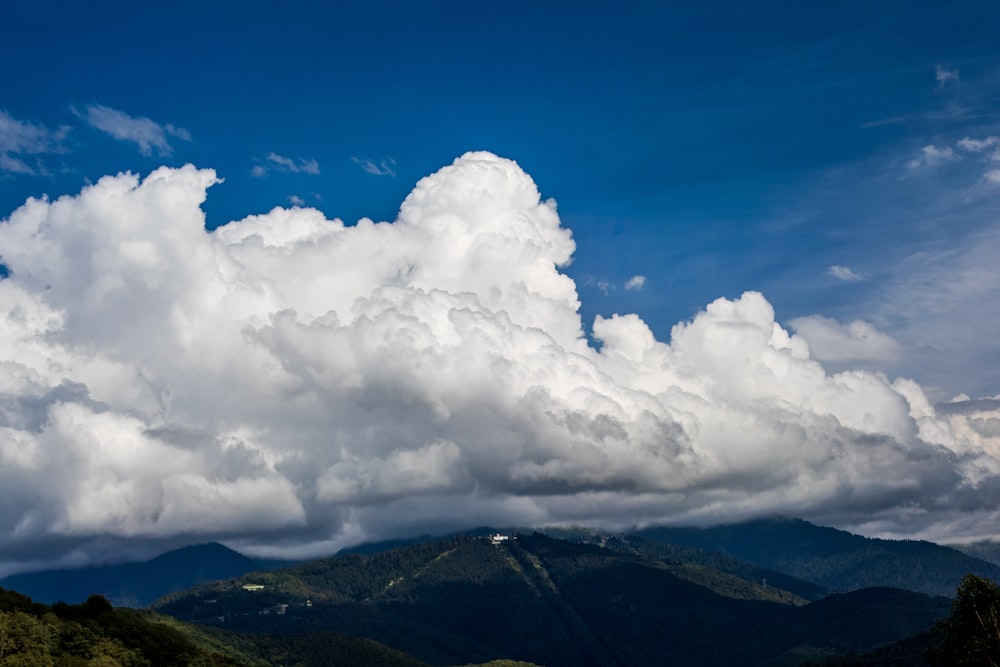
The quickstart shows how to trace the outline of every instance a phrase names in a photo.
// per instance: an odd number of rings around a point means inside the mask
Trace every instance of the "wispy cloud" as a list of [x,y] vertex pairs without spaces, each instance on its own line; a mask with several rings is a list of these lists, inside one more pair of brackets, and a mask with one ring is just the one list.
[[937,64],[935,70],[935,78],[940,88],[951,82],[957,82],[959,79],[959,72],[957,68],[950,68]]
[[909,121],[914,118],[914,114],[903,114],[874,120],[863,123],[861,127],[866,129],[901,124]]
[[828,273],[835,278],[842,281],[854,282],[864,280],[865,276],[857,273],[847,266],[839,265],[833,265],[828,268]]
[[981,152],[1000,143],[1000,138],[992,135],[982,139],[975,139],[966,137],[958,141],[957,145],[964,150],[975,153]]
[[603,278],[599,278],[589,275],[584,278],[583,285],[594,287],[604,295],[607,296],[615,287],[607,280]]
[[0,171],[9,173],[26,174],[33,174],[40,173],[41,168],[40,164],[36,169],[29,165],[23,160],[6,153],[0,153]]
[[316,175],[320,173],[318,162],[314,159],[306,159],[302,158],[294,159],[279,155],[273,152],[268,155],[268,162],[276,166],[277,169],[293,173],[304,173]]
[[352,157],[351,160],[362,168],[367,173],[378,176],[396,176],[395,168],[396,162],[392,157],[387,156],[378,162],[368,158]]
[[626,282],[625,287],[626,290],[641,290],[645,285],[646,281],[646,277],[642,275],[634,275]]
[[271,151],[264,161],[256,163],[251,170],[251,175],[258,178],[266,176],[271,170],[286,173],[302,173],[314,175],[320,175],[320,167],[316,159],[294,158],[286,157]]
[[948,146],[943,148],[939,148],[932,144],[923,147],[919,153],[907,163],[908,168],[915,169],[926,166],[932,166],[940,163],[954,161],[960,159],[952,147]]
[[[955,142],[953,146],[939,147],[933,144],[924,146],[919,153],[907,162],[907,168],[912,170],[962,160],[963,154],[969,159],[971,165],[991,164],[1000,161],[1000,137],[992,134],[980,139],[967,136]],[[996,170],[986,167],[987,171],[981,172],[985,179],[991,182],[996,182],[995,177]]]
[[159,156],[170,156],[174,150],[168,140],[168,136],[185,141],[191,141],[191,134],[185,129],[169,124],[160,124],[146,117],[134,117],[124,112],[99,104],[86,105],[83,111],[73,108],[72,112],[92,127],[118,140],[135,143],[143,155],[151,155],[154,148]]
[[33,166],[23,159],[27,156],[37,156],[66,152],[62,144],[71,129],[67,126],[62,126],[56,129],[51,129],[41,124],[18,120],[5,110],[0,110],[0,172],[27,174],[39,174],[47,173],[39,158],[35,158]]
[[289,203],[295,206],[305,206],[305,200],[301,197],[297,195],[290,195],[288,198]]

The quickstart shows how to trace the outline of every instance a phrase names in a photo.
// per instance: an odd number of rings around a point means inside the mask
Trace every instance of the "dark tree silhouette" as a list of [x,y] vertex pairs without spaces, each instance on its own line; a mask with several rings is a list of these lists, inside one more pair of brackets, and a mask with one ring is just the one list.
[[940,622],[939,627],[944,637],[942,642],[932,655],[937,663],[957,667],[1000,667],[1000,586],[994,581],[969,574],[964,577],[957,590],[949,617]]

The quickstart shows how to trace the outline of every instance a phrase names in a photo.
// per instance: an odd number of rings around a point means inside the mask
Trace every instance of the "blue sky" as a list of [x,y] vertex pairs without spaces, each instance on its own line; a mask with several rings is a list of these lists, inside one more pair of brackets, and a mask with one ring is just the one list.
[[212,537],[260,555],[320,555],[358,541],[479,525],[710,523],[783,512],[876,535],[961,539],[996,536],[1000,493],[1000,222],[1000,7],[993,3],[840,3],[444,2],[295,3],[7,3],[0,26],[0,253],[7,275],[0,285],[0,482],[9,500],[0,510],[0,571],[99,560],[134,544],[166,546]]
[[[916,376],[942,398],[961,392],[984,396],[1000,393],[994,374],[962,377],[997,364],[997,348],[983,336],[984,349],[964,350],[972,341],[949,343],[946,335],[923,336],[912,316],[887,303],[887,284],[905,281],[914,255],[948,253],[986,228],[995,228],[996,184],[982,178],[991,166],[985,156],[955,148],[955,141],[996,136],[1000,67],[995,39],[999,10],[990,3],[889,3],[819,7],[790,3],[718,3],[688,7],[659,3],[482,3],[438,2],[321,6],[317,3],[178,3],[168,8],[113,2],[97,13],[77,3],[19,3],[5,9],[1,107],[11,119],[59,136],[42,146],[20,146],[7,137],[7,154],[35,173],[6,168],[0,179],[0,208],[8,214],[29,196],[70,194],[104,174],[128,169],[143,175],[159,164],[212,166],[225,178],[205,203],[209,227],[297,200],[350,222],[362,216],[389,221],[414,182],[467,150],[485,149],[517,161],[559,205],[563,223],[572,229],[579,248],[568,272],[579,284],[585,323],[597,313],[639,312],[660,336],[716,297],[761,289],[784,321],[817,313],[840,321],[867,320],[917,349],[888,371]],[[86,109],[97,105],[184,131],[146,149],[91,127]],[[926,146],[953,150],[952,156],[908,168]],[[831,266],[845,266],[863,280],[837,280]],[[633,274],[647,277],[643,290],[623,288]]]

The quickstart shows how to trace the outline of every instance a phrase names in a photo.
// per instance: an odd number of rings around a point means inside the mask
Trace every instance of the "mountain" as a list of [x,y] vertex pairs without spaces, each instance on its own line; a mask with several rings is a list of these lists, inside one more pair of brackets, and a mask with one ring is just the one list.
[[784,598],[759,584],[734,583],[732,575],[708,576],[707,566],[698,566],[695,578],[710,577],[710,587],[685,577],[683,568],[646,555],[592,544],[573,543],[536,534],[497,540],[468,536],[416,544],[374,555],[349,554],[272,572],[259,572],[169,595],[153,605],[160,613],[233,631],[304,638],[327,632],[372,639],[433,665],[453,665],[501,659],[523,660],[550,667],[624,665],[783,665],[847,653],[859,653],[923,631],[948,612],[948,600],[896,589],[876,588],[830,596],[811,603],[789,594]]
[[0,581],[0,586],[25,594],[37,601],[50,604],[59,601],[70,603],[82,602],[95,593],[101,595],[117,606],[142,607],[171,592],[188,588],[204,582],[236,577],[260,568],[255,561],[218,543],[207,543],[186,547],[165,553],[145,562],[60,570],[50,570],[12,575]]
[[757,567],[777,571],[833,591],[849,591],[872,586],[890,586],[932,595],[952,596],[964,575],[970,573],[992,579],[1000,578],[1000,566],[947,547],[924,541],[867,538],[829,527],[821,527],[799,519],[776,518],[708,528],[651,528],[636,532],[639,538],[671,545],[713,551],[728,555]]
[[0,588],[0,665],[58,665],[62,666],[115,665],[174,667],[264,667],[271,665],[295,665],[299,667],[325,667],[330,664],[362,665],[368,667],[428,667],[425,663],[372,641],[329,633],[319,633],[303,638],[284,636],[244,636],[184,624],[172,618],[132,609],[116,609],[103,597],[93,596],[81,605],[57,604],[50,606],[32,601],[29,597]]
[[756,567],[726,554],[693,547],[683,547],[633,535],[624,535],[620,538],[602,537],[600,543],[609,548],[645,555],[662,561],[678,575],[706,586],[722,594],[726,594],[721,586],[711,582],[719,582],[725,574],[730,579],[738,579],[755,588],[756,596],[779,601],[814,601],[826,596],[831,592],[814,583],[772,570]]
[[992,540],[986,541],[980,541],[967,544],[955,545],[954,548],[970,556],[984,560],[1000,566],[1000,542]]

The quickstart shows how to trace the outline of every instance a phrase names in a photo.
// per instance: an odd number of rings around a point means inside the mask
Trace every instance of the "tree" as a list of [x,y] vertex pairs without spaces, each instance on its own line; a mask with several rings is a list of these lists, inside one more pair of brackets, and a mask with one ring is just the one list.
[[1000,667],[1000,586],[994,581],[969,574],[963,578],[959,586],[948,618],[940,622],[939,628],[945,638],[933,655],[938,663],[958,667]]
[[7,612],[0,611],[0,667],[44,667],[53,665],[52,646],[54,639],[51,629],[34,616],[19,611]]

